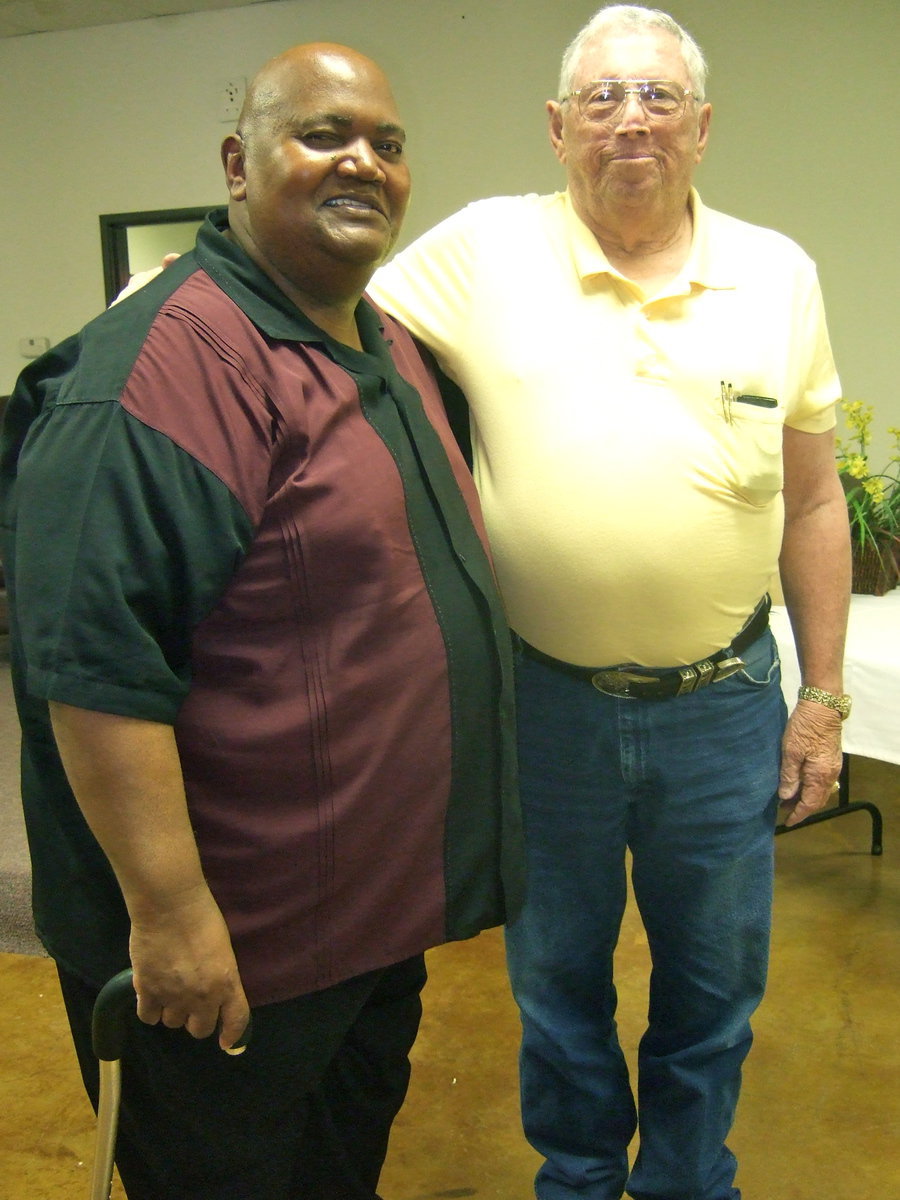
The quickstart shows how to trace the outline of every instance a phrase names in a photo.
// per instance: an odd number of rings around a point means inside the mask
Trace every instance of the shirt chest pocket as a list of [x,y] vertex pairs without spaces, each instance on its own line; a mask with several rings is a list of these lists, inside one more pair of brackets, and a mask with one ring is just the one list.
[[768,408],[735,400],[728,406],[728,419],[721,422],[721,442],[725,458],[727,475],[734,491],[750,505],[761,507],[769,503],[783,488],[783,432],[782,417],[777,408]]

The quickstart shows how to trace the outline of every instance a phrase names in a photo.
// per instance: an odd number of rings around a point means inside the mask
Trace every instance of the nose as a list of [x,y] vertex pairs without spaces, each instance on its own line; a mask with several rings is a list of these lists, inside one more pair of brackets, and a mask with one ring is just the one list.
[[344,147],[338,155],[336,169],[341,175],[355,176],[368,181],[383,182],[386,177],[382,162],[372,145],[367,139],[360,137]]
[[633,130],[636,126],[645,129],[647,125],[647,119],[639,95],[636,91],[628,91],[618,115],[618,126],[627,130]]

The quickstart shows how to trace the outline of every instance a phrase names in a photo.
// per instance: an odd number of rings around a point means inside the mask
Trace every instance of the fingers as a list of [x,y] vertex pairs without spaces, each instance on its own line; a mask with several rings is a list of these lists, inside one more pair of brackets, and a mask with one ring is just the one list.
[[[230,1053],[241,1053],[246,1044],[245,1034],[250,1022],[250,1009],[242,989],[238,987],[237,992],[225,999],[220,998],[205,1000],[183,996],[176,1001],[164,1004],[151,996],[137,992],[137,1017],[148,1025],[161,1024],[170,1029],[182,1028],[195,1039],[204,1039],[218,1032],[218,1041],[221,1048]],[[239,1045],[243,1039],[245,1044]]]
[[137,1016],[143,1022],[149,1025],[161,1024],[170,1029],[185,1028],[187,1032],[196,1038],[206,1038],[217,1030],[219,1019],[219,1007],[212,1005],[187,1006],[185,1003],[161,1004],[153,1000],[148,1000],[138,993]]
[[219,1044],[224,1051],[232,1055],[240,1055],[246,1048],[250,1030],[250,1010],[242,993],[240,999],[227,1006],[223,1006],[220,1019]]
[[164,1011],[163,1007],[154,1001],[148,1000],[142,993],[138,991],[137,996],[137,1016],[144,1023],[151,1025],[159,1024],[162,1020]]
[[781,767],[778,791],[778,797],[783,802],[789,802],[795,797],[800,789],[800,776],[797,764],[784,760]]
[[837,786],[829,774],[824,776],[816,772],[809,772],[808,777],[799,778],[792,791],[786,795],[779,788],[779,795],[782,807],[788,811],[784,823],[789,827],[797,824],[825,807]]
[[824,805],[824,800],[820,802],[811,802],[804,794],[803,798],[798,798],[791,808],[789,801],[782,806],[790,809],[785,818],[784,823],[788,828],[798,824],[821,809]]

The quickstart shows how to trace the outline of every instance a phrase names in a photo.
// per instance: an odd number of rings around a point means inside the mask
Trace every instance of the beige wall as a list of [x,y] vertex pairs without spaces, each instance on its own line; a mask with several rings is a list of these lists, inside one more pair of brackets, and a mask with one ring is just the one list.
[[[98,311],[104,301],[97,215],[103,213],[218,203],[223,194],[217,148],[228,127],[217,119],[220,85],[236,75],[249,76],[267,57],[300,40],[328,39],[348,42],[376,57],[392,76],[410,134],[415,193],[405,233],[407,239],[471,198],[498,193],[554,189],[562,181],[545,136],[543,102],[555,89],[559,56],[569,38],[598,5],[590,0],[301,0],[283,0],[243,8],[0,41],[0,109],[4,114],[0,215],[4,237],[0,285],[0,392],[8,391],[26,361],[17,352],[20,337],[64,338]],[[707,202],[753,221],[774,226],[799,240],[819,263],[835,350],[847,395],[878,404],[878,454],[887,444],[885,425],[900,425],[900,331],[900,240],[897,235],[900,127],[898,107],[880,103],[896,71],[899,0],[680,0],[670,10],[697,36],[711,61],[712,144],[697,180]]]

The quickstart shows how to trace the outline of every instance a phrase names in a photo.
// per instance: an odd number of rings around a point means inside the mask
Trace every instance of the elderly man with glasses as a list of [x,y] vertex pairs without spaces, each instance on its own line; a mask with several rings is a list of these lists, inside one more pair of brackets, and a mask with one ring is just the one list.
[[[736,1162],[725,1142],[734,1117],[752,1015],[764,991],[770,926],[774,829],[780,800],[792,825],[823,806],[839,771],[841,721],[849,709],[840,674],[849,587],[849,531],[833,455],[834,406],[840,394],[814,265],[789,239],[705,208],[692,184],[711,129],[702,52],[664,12],[618,5],[600,11],[571,43],[563,62],[559,99],[548,102],[550,139],[568,180],[564,193],[484,200],[445,221],[377,273],[371,292],[431,348],[469,400],[473,462],[505,603],[518,646],[519,739],[530,880],[524,914],[507,930],[511,978],[523,1020],[522,1095],[526,1135],[545,1159],[535,1182],[540,1199],[737,1200]],[[626,851],[652,958],[648,1027],[639,1047],[636,1100],[616,1033],[613,958],[626,899]],[[804,686],[787,722],[775,645],[767,627],[768,587],[779,569],[801,659]],[[640,1150],[629,1169],[628,1147],[639,1128]]]

